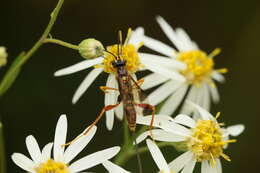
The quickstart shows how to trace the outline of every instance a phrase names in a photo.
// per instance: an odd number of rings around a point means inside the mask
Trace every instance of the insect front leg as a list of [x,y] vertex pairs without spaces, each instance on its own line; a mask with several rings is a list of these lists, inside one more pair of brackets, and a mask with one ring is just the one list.
[[142,78],[140,79],[133,84],[133,87],[137,88],[141,86],[144,82],[144,78]]
[[93,126],[97,124],[100,119],[101,119],[105,112],[113,109],[117,107],[120,103],[119,103],[112,105],[108,105],[104,107],[94,122],[89,126],[85,129],[83,133],[71,141],[63,145],[64,146],[65,146],[69,145],[73,143],[81,137],[87,135],[89,131],[93,128]]
[[109,93],[108,90],[119,91],[117,90],[119,89],[105,86],[100,86],[100,89],[105,93]]

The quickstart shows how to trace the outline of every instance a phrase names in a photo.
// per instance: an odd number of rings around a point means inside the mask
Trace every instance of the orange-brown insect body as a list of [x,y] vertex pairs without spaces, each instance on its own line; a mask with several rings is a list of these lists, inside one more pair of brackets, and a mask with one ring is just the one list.
[[134,100],[133,89],[131,76],[130,75],[125,67],[125,63],[127,63],[123,60],[117,60],[113,62],[113,66],[117,69],[117,73],[116,76],[119,86],[119,88],[120,98],[123,103],[124,110],[128,123],[128,124],[130,131],[135,131],[136,125],[136,114],[137,114],[135,109]]

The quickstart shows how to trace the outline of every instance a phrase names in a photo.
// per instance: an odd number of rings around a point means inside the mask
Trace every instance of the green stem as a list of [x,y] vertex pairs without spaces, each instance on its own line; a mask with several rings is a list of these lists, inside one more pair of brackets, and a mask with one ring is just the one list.
[[6,167],[5,152],[4,142],[3,127],[1,121],[0,124],[0,173],[5,173],[6,171]]
[[79,49],[78,45],[70,44],[72,43],[65,42],[61,40],[51,38],[47,38],[42,42],[47,43],[52,43],[56,44],[69,48],[77,50]]
[[[39,39],[34,45],[24,56],[20,57],[18,63],[16,60],[15,64],[13,63],[5,75],[2,81],[7,80],[9,79],[5,79],[11,76],[17,72],[27,61],[40,47],[43,43],[44,40],[46,39],[50,32],[57,18],[59,12],[64,2],[64,0],[59,0],[55,8],[51,14],[50,16],[51,16],[50,20],[47,26],[42,35]],[[0,88],[0,96],[4,94],[7,90],[2,91],[5,86],[4,86],[1,81]],[[10,87],[12,84],[11,82]],[[14,82],[13,80],[12,82]]]

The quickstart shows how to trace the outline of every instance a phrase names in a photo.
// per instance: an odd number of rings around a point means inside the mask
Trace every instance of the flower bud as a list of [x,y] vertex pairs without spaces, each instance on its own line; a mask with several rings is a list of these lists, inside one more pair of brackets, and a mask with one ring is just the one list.
[[0,46],[0,67],[4,66],[5,64],[6,66],[7,61],[7,57],[8,55],[6,51],[6,48],[2,46]]
[[90,59],[99,57],[103,55],[104,49],[104,48],[101,42],[95,39],[91,38],[87,39],[86,39],[82,41],[79,45],[79,52],[82,57],[86,59]]

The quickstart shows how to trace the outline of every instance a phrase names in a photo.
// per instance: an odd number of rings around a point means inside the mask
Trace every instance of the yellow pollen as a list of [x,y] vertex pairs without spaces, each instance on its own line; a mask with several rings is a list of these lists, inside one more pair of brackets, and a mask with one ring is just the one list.
[[212,73],[214,65],[214,62],[213,57],[217,55],[220,51],[219,49],[215,49],[213,52],[208,55],[204,52],[200,50],[194,50],[180,53],[177,59],[183,62],[187,65],[187,68],[184,70],[179,71],[186,77],[187,81],[191,84],[199,85],[201,82],[206,80],[209,81],[211,73]]
[[68,169],[67,165],[61,162],[57,162],[51,159],[50,158],[47,162],[40,164],[40,166],[35,169],[37,173],[69,173],[69,169]]
[[223,149],[226,144],[235,142],[235,140],[232,140],[224,141],[222,137],[222,131],[220,125],[220,124],[213,120],[198,120],[196,126],[192,131],[192,137],[188,140],[187,144],[189,149],[193,152],[198,162],[199,161],[200,162],[208,159],[213,167],[216,163],[216,159],[220,157],[221,156],[225,159],[229,161],[230,160],[228,156],[223,153]]
[[[105,54],[103,62],[103,68],[105,72],[110,73],[116,73],[116,68],[113,67],[112,62],[114,62],[116,59],[113,55],[120,58],[120,60],[125,60],[126,62],[126,66],[125,66],[128,72],[133,74],[134,73],[143,66],[140,61],[140,59],[138,54],[138,50],[142,45],[142,43],[140,43],[139,47],[136,48],[133,44],[128,44],[128,40],[130,39],[131,33],[131,29],[129,29],[128,32],[126,39],[124,43],[125,44],[120,45],[117,44],[113,45],[107,47],[107,51],[111,52],[112,54],[105,52]],[[118,45],[119,46],[119,50],[118,47]]]

